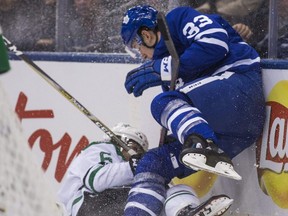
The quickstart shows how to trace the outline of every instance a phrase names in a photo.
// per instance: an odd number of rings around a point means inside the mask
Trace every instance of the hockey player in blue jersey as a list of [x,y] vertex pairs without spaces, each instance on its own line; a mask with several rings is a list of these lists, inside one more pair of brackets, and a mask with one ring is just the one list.
[[[169,130],[182,146],[180,151],[175,153],[178,160],[193,171],[203,170],[239,180],[241,176],[234,170],[232,159],[255,142],[262,132],[265,119],[265,104],[262,87],[262,81],[260,63],[260,59],[256,51],[241,39],[239,35],[227,22],[217,15],[208,15],[202,14],[189,7],[181,7],[174,9],[167,14],[166,18],[173,41],[180,59],[179,74],[175,91],[166,91],[171,81],[171,58],[157,25],[157,10],[147,5],[139,5],[128,10],[124,15],[121,32],[124,43],[131,52],[138,52],[146,62],[139,67],[129,72],[126,77],[125,86],[128,93],[133,93],[136,97],[141,96],[145,89],[156,86],[162,86],[164,91],[155,97],[151,104],[151,112],[156,121],[162,126]],[[158,183],[169,176],[169,169],[163,169],[163,163],[169,161],[169,151],[164,144],[151,159],[146,154],[136,169],[135,182],[129,195],[124,215],[154,215],[160,207],[161,199],[157,194],[163,194],[159,186],[165,183]],[[152,200],[151,196],[160,200],[158,207]],[[149,193],[156,190],[155,195]],[[165,158],[168,160],[156,161]],[[143,206],[151,208],[147,210]],[[158,169],[152,167],[157,165]],[[170,174],[173,175],[173,168]]]
[[[179,73],[177,82],[179,85],[175,91],[165,91],[154,98],[151,105],[151,112],[156,121],[162,126],[168,129],[183,145],[183,150],[180,155],[180,161],[195,170],[205,170],[236,179],[242,179],[234,170],[231,159],[255,142],[261,133],[263,128],[265,117],[265,108],[260,65],[260,59],[256,51],[241,39],[239,35],[227,22],[217,15],[204,15],[189,7],[179,7],[169,12],[166,17],[170,32],[180,59]],[[127,48],[134,51],[138,50],[144,59],[150,60],[127,74],[125,86],[128,93],[132,93],[137,97],[141,95],[146,88],[162,85],[164,90],[169,85],[171,78],[171,58],[158,28],[156,16],[158,12],[155,8],[145,5],[141,5],[129,9],[123,19],[121,34]]]

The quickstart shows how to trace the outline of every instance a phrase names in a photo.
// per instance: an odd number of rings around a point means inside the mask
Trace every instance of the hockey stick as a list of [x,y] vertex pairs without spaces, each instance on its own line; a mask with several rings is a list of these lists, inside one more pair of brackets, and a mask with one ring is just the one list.
[[132,149],[131,149],[120,139],[104,124],[95,116],[90,112],[79,102],[64,89],[55,81],[38,66],[26,55],[21,51],[17,50],[17,47],[13,44],[6,38],[2,35],[3,37],[4,42],[9,51],[15,53],[18,57],[24,61],[36,72],[43,78],[53,87],[63,96],[69,101],[79,110],[85,115],[95,124],[107,135],[131,155],[135,155],[137,153]]
[[[172,68],[170,85],[169,90],[171,91],[175,90],[176,81],[178,77],[179,63],[179,57],[177,52],[170,34],[168,25],[167,24],[165,16],[163,12],[158,12],[157,17],[157,19],[158,27],[161,33],[161,37],[163,37],[166,46],[172,58]],[[165,143],[165,139],[167,135],[167,129],[163,127],[161,128],[160,137],[159,146],[163,145]]]

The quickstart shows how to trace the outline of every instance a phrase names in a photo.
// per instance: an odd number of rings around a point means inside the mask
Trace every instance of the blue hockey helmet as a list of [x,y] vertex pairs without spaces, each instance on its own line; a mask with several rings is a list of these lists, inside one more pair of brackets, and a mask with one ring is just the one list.
[[[133,40],[137,35],[137,31],[142,27],[146,27],[150,29],[154,30],[157,25],[157,15],[158,11],[154,8],[152,6],[146,5],[139,5],[131,8],[127,10],[127,11],[124,15],[123,22],[122,20],[121,36],[125,45],[130,48]],[[139,37],[138,40],[140,39],[141,40]]]

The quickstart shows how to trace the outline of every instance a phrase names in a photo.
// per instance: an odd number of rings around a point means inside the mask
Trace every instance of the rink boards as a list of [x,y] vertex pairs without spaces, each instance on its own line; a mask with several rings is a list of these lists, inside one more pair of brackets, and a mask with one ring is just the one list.
[[[233,160],[236,169],[243,177],[243,181],[236,181],[219,177],[202,172],[182,180],[174,179],[173,183],[186,183],[195,187],[197,192],[203,200],[212,195],[225,193],[235,200],[228,213],[232,215],[260,215],[264,216],[281,215],[288,215],[288,164],[288,65],[288,61],[280,60],[262,60],[264,87],[264,92],[266,99],[267,118],[263,135],[255,145],[243,152]],[[7,73],[0,76],[0,80],[9,96],[10,102],[20,118],[24,133],[41,167],[45,170],[45,174],[50,180],[56,192],[73,158],[79,153],[81,148],[93,141],[101,140],[104,134],[100,129],[28,66],[23,61],[19,61],[16,56],[11,56],[11,70]],[[142,97],[136,98],[126,93],[124,86],[126,73],[141,63],[124,54],[87,54],[53,53],[26,53],[30,58],[55,81],[101,121],[109,127],[119,122],[127,122],[141,129],[148,137],[151,147],[158,147],[160,128],[153,119],[150,113],[150,103],[153,97],[161,91],[160,86],[145,91]]]

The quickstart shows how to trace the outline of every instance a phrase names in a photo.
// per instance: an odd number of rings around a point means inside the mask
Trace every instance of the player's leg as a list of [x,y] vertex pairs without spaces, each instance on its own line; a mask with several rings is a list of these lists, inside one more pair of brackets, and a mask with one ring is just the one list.
[[215,134],[210,125],[209,125],[201,111],[193,105],[190,99],[184,94],[177,91],[172,91],[168,92],[164,92],[153,99],[151,106],[151,111],[153,116],[159,124],[171,131],[183,145],[183,154],[180,155],[182,163],[195,170],[204,170],[229,177],[234,178],[242,178],[233,170],[233,164],[230,158],[213,143],[217,143],[217,139]]
[[125,216],[144,215],[159,215],[163,209],[164,202],[166,198],[166,188],[171,179],[175,177],[185,177],[195,172],[191,169],[187,169],[184,165],[180,163],[177,156],[182,149],[182,145],[178,141],[168,144],[166,144],[158,148],[152,149],[147,152],[143,157],[139,163],[137,167],[134,179],[134,182],[130,191],[129,194],[125,209]]
[[165,187],[164,180],[161,176],[150,172],[140,173],[135,175],[134,179],[134,183],[129,193],[126,205],[124,211],[124,215],[127,216],[142,215],[140,216],[160,215],[162,210],[166,195],[166,191]]
[[173,186],[167,190],[167,197],[165,203],[165,210],[166,216],[217,216],[222,215],[231,205],[234,200],[225,195],[220,195],[214,196],[205,201],[201,203],[194,190],[189,186],[180,184]]
[[226,153],[231,159],[254,143],[261,134],[264,125],[265,117],[265,101],[262,87],[261,74],[257,71],[252,71],[241,74],[226,72],[221,75],[208,78],[196,81],[202,83],[196,86],[195,83],[184,85],[179,91],[185,94],[193,102],[193,106],[197,107],[201,112],[217,136],[216,145]]
[[[185,167],[179,160],[176,155],[179,155],[182,149],[182,144],[176,141],[148,151],[140,161],[137,167],[134,183],[129,193],[125,209],[125,216],[144,215],[159,215],[163,210],[165,198],[167,204],[171,211],[173,207],[173,212],[177,212],[183,209],[183,212],[189,211],[193,212],[202,216],[200,213],[208,209],[214,209],[210,212],[218,212],[223,211],[231,205],[232,201],[231,199],[229,204],[223,201],[223,196],[217,198],[222,200],[210,199],[201,205],[197,202],[198,198],[191,188],[187,191],[187,185],[185,191],[183,189],[176,190],[177,187],[173,186],[174,189],[168,190],[169,199],[166,199],[166,191],[168,183],[175,177],[182,178],[194,173],[194,171]],[[186,205],[183,205],[179,209],[179,200]],[[173,200],[174,195],[177,195],[178,199]],[[191,206],[195,207],[192,211]],[[188,195],[183,197],[184,194]],[[212,216],[217,214],[211,214]]]

